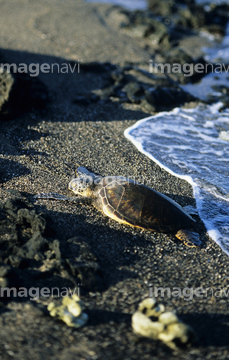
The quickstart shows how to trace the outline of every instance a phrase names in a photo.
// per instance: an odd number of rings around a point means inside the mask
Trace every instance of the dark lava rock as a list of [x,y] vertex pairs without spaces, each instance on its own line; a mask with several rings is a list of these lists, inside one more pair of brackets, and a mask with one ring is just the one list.
[[149,89],[146,93],[145,99],[143,101],[143,106],[149,111],[157,111],[168,110],[175,107],[183,104],[186,102],[194,101],[195,99],[194,97],[186,92],[179,88],[167,88],[159,87],[157,88]]
[[16,116],[18,116],[23,112],[31,110],[32,108],[39,109],[43,109],[48,101],[48,91],[46,85],[38,79],[32,78],[27,74],[23,73],[8,73],[6,69],[0,68],[0,120],[6,120],[11,119]]
[[163,0],[159,1],[155,0],[148,0],[149,8],[155,15],[160,16],[165,20],[167,19],[170,24],[174,24],[176,26],[183,26],[181,27],[197,30],[204,28],[210,32],[215,33],[225,34],[225,28],[228,21],[228,17],[229,5],[225,4],[220,5],[213,2],[209,4],[208,8],[201,4],[197,4],[192,0]]
[[132,30],[134,36],[137,37],[144,38],[148,38],[152,41],[154,45],[156,45],[162,42],[165,37],[169,35],[169,29],[160,19],[156,18],[154,14],[150,12],[134,11],[129,14],[129,24],[128,24],[124,26]]
[[68,240],[63,250],[63,254],[65,259],[65,269],[69,275],[67,276],[75,285],[79,284],[88,290],[93,291],[101,291],[105,289],[103,275],[99,265],[98,259],[90,247],[86,242],[84,238],[79,237],[75,237]]
[[194,59],[189,55],[182,49],[178,47],[175,47],[168,52],[165,57],[165,63],[171,65],[171,70],[175,64],[179,64],[181,71],[172,72],[172,77],[181,84],[185,84],[191,82],[193,83],[199,81],[203,77],[210,71],[210,67],[207,67],[207,73],[206,70],[206,62],[203,57],[198,58]]
[[112,71],[110,77],[111,75],[111,79],[114,83],[125,84],[127,80],[125,75],[124,73],[124,69],[120,68],[118,69],[116,69]]
[[47,239],[42,236],[40,232],[34,232],[30,239],[21,247],[19,247],[15,246],[13,249],[13,253],[20,257],[25,258],[40,260],[44,260],[46,258],[44,252],[48,250],[49,248],[49,243]]
[[43,217],[37,214],[34,209],[28,208],[28,204],[19,199],[11,200],[8,199],[4,204],[0,204],[0,211],[1,215],[0,226],[0,232],[1,236],[0,243],[0,261],[11,264],[17,267],[25,266],[23,259],[27,259],[44,258],[44,250],[48,250],[48,240],[41,235],[45,232],[47,226],[46,221]]
[[0,287],[15,287],[21,284],[27,288],[34,286],[34,281],[42,287],[52,285],[61,287],[62,283],[69,284],[69,279],[71,284],[75,286],[79,284],[89,291],[100,291],[104,289],[103,278],[97,258],[90,248],[85,239],[79,238],[75,238],[71,239],[66,242],[55,238],[56,234],[52,229],[51,220],[43,215],[36,213],[32,203],[22,196],[17,197],[12,193],[12,198],[0,203]]
[[137,103],[138,105],[141,101],[144,95],[144,88],[140,83],[136,82],[130,82],[124,87],[124,91],[126,92],[128,99],[133,103]]
[[222,36],[226,35],[225,34],[225,29],[227,25],[228,21],[229,5],[228,3],[227,5],[225,0],[225,4],[217,4],[219,5],[212,3],[210,6],[210,10],[206,12],[206,18],[205,29],[214,34],[218,34]]
[[[113,97],[120,100],[120,102],[125,102],[139,104],[149,111],[169,110],[175,106],[183,104],[190,101],[196,100],[194,97],[179,88],[179,83],[185,83],[190,81],[190,78],[195,79],[200,74],[193,73],[192,76],[186,77],[186,74],[182,73],[177,76],[172,77],[173,74],[159,75],[152,74],[134,65],[129,64],[122,67],[116,66],[115,70],[108,71],[105,79],[105,85],[109,85],[100,89],[100,93],[98,96],[100,100],[107,101]],[[194,66],[193,59],[180,49],[176,49],[168,53],[166,60],[172,62],[179,63],[181,66],[189,61],[191,66]],[[151,81],[146,83],[138,80],[138,73],[149,78]],[[89,104],[90,98],[94,94],[88,94],[88,96],[84,98],[85,104]],[[201,58],[197,60],[201,63]],[[79,97],[79,104],[81,100]]]
[[[176,3],[179,3],[179,1],[169,0],[163,0],[159,1],[155,0],[148,0],[148,7],[155,15],[168,16],[177,12],[179,5]],[[193,1],[189,1],[190,5],[194,3],[194,0]]]
[[100,78],[103,80],[103,84],[101,94],[99,95],[92,93],[86,93],[88,94],[83,93],[75,95],[73,102],[74,104],[82,106],[88,106],[101,100],[108,100],[111,96],[118,97],[124,96],[120,93],[121,85],[122,84],[126,83],[125,74],[124,76],[123,70],[118,68],[117,66],[112,64],[108,62],[103,63],[97,62],[91,62],[85,63],[80,64],[80,69],[84,72],[89,72],[97,74],[100,74]]
[[175,1],[177,0],[163,0],[159,1],[155,0],[148,0],[149,7],[149,11],[141,11],[139,10],[130,12],[126,11],[123,11],[128,19],[122,26],[130,30],[130,35],[141,38],[147,38],[153,47],[159,49],[160,52],[165,52],[169,48],[179,45],[179,41],[183,38],[195,34],[200,31],[204,30],[216,35],[221,36],[225,35],[225,31],[228,20],[229,5],[223,4],[222,5],[210,4],[208,8],[201,4],[197,4],[193,1],[185,0]]
[[154,50],[157,49],[161,52],[162,51],[167,51],[168,48],[175,46],[179,44],[179,40],[187,36],[193,35],[193,31],[179,23],[173,22],[170,18],[158,16],[151,12],[142,12],[141,10],[129,13],[126,14],[128,18],[128,23],[121,26],[129,30],[130,35],[135,36],[133,37],[143,38],[148,40],[147,44],[151,44],[153,46]]

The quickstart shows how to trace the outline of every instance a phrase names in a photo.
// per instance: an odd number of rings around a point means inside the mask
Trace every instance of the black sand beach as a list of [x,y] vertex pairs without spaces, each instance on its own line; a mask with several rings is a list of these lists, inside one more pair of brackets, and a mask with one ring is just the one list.
[[[150,108],[144,101],[122,101],[121,80],[107,99],[101,89],[106,87],[113,65],[114,77],[123,76],[123,67],[129,64],[139,64],[147,70],[152,49],[149,40],[130,35],[127,28],[119,26],[126,18],[119,8],[109,5],[91,4],[78,0],[33,1],[29,0],[0,0],[0,62],[34,64],[78,64],[74,72],[39,73],[38,77],[29,76],[30,97],[17,98],[19,114],[14,108],[11,118],[0,121],[0,217],[1,255],[0,274],[1,286],[23,287],[73,288],[82,282],[81,295],[89,321],[83,328],[73,329],[46,314],[44,308],[52,299],[45,297],[35,301],[25,297],[1,299],[0,318],[0,359],[93,359],[163,359],[167,358],[186,359],[229,359],[229,325],[228,297],[220,295],[220,290],[228,288],[228,256],[208,237],[200,219],[195,215],[196,229],[200,234],[203,246],[199,248],[189,248],[177,240],[174,235],[165,235],[123,225],[104,216],[92,207],[52,200],[34,200],[34,195],[43,192],[57,192],[69,196],[67,186],[78,166],[83,166],[98,174],[128,176],[170,196],[181,205],[195,205],[190,185],[186,182],[171,176],[138,151],[123,135],[124,130],[138,120],[154,113],[156,104]],[[142,338],[134,334],[131,327],[131,317],[141,300],[149,295],[149,286],[188,289],[211,288],[207,296],[159,297],[159,302],[163,303],[167,310],[175,310],[180,319],[191,326],[196,333],[197,341],[192,346],[173,351],[161,342]],[[182,47],[201,57],[202,42],[208,42],[194,33],[187,40],[181,39]],[[125,70],[133,80],[151,84],[154,80],[147,79],[132,66]],[[30,212],[35,210],[47,225],[36,225],[37,217]],[[199,102],[195,99],[185,99],[183,106],[193,106]],[[17,209],[25,209],[22,222],[18,220]],[[92,264],[88,271],[78,263]],[[22,101],[31,102],[21,109]],[[78,260],[77,266],[73,265],[74,255]]]

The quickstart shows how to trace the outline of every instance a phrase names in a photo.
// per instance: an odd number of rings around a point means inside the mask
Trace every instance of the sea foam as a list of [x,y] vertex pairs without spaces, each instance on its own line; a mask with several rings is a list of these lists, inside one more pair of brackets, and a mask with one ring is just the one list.
[[222,106],[222,102],[210,106],[202,104],[195,108],[191,109],[186,109],[176,108],[172,111],[168,112],[162,112],[156,115],[148,117],[138,121],[137,123],[125,130],[125,136],[142,152],[166,170],[172,174],[188,181],[192,186],[198,212],[205,225],[210,237],[229,255],[229,140],[229,109],[219,111]]

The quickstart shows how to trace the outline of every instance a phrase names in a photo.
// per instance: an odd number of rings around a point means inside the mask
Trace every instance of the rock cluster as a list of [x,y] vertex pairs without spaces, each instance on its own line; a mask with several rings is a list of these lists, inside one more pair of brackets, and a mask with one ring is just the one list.
[[[91,72],[93,73],[95,68],[104,68],[102,78],[105,85],[100,89],[98,94],[91,93],[89,94],[80,94],[75,96],[74,103],[81,106],[87,106],[93,103],[100,101],[104,102],[109,101],[114,98],[122,103],[129,103],[138,104],[148,111],[151,112],[167,110],[191,101],[197,100],[196,98],[183,90],[177,83],[168,77],[159,75],[160,76],[153,75],[148,71],[144,71],[138,66],[133,64],[129,64],[122,66],[115,66],[99,63],[97,67],[95,67],[95,62],[84,64],[83,71]],[[139,73],[143,73],[146,78],[150,79],[150,83],[139,80]]]
[[29,288],[36,282],[36,286],[43,287],[45,281],[49,281],[50,286],[55,284],[56,275],[62,281],[70,287],[76,286],[79,284],[88,291],[101,291],[104,286],[102,278],[102,274],[97,258],[83,238],[77,237],[67,240],[63,247],[61,240],[56,235],[51,224],[51,220],[43,215],[37,213],[32,203],[18,192],[15,192],[15,197],[4,202],[0,202],[0,287],[14,287],[18,288],[21,286]]

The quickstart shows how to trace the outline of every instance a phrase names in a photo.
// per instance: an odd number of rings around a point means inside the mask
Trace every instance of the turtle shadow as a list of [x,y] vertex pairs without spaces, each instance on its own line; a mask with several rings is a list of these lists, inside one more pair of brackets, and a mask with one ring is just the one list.
[[[162,234],[133,227],[127,225],[119,224],[113,220],[103,215],[92,207],[83,207],[78,214],[71,214],[64,211],[57,211],[47,210],[45,203],[37,207],[38,212],[43,211],[47,212],[48,216],[52,219],[54,227],[58,234],[58,238],[61,239],[63,248],[68,240],[77,236],[81,237],[86,244],[89,245],[96,257],[101,270],[104,283],[106,288],[114,285],[128,278],[135,279],[139,277],[138,273],[129,269],[139,262],[142,256],[137,253],[145,251],[151,254],[156,253],[166,238],[171,240],[163,244],[166,249],[173,248],[177,242],[179,246],[185,246],[171,234]],[[170,246],[170,241],[172,241],[174,245]],[[201,247],[206,247],[204,242]],[[93,212],[88,214],[88,210]],[[64,223],[64,227],[59,225]]]
[[[66,212],[62,212],[47,210],[44,205],[35,205],[39,214],[41,212],[51,220],[51,227],[54,228],[60,242],[60,246],[63,259],[70,256],[69,255],[66,250],[67,242],[71,239],[78,238],[82,239],[82,244],[89,246],[96,259],[97,264],[98,263],[105,289],[113,285],[128,278],[137,278],[137,273],[134,271],[126,269],[132,266],[138,262],[140,258],[135,249],[136,246],[141,246],[142,249],[152,245],[145,239],[144,234],[132,234],[132,228],[128,227],[128,233],[122,230],[118,230],[106,225],[106,222],[111,220],[108,218],[102,217],[102,224],[94,224],[90,223],[90,218],[86,215],[81,213],[72,215]],[[125,269],[118,269],[122,266]]]

